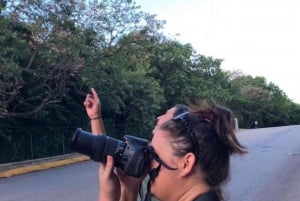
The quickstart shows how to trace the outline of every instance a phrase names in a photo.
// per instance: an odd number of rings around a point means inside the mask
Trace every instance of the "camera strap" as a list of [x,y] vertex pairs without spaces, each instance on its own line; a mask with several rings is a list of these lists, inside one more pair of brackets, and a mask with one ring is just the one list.
[[149,201],[153,200],[150,198],[152,198],[151,189],[151,182],[153,182],[158,175],[161,167],[161,163],[159,163],[158,167],[154,168],[155,169],[150,170],[149,174],[149,178],[150,178],[147,184],[147,190],[146,195],[144,201]]

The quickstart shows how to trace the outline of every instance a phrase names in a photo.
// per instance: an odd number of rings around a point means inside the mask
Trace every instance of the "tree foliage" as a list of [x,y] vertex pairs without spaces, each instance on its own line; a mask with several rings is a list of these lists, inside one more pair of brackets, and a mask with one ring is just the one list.
[[76,29],[73,21],[67,19],[67,13],[64,8],[56,9],[57,7],[46,9],[42,3],[44,1],[37,1],[28,5],[23,0],[16,6],[10,5],[11,15],[7,17],[1,16],[1,51],[0,55],[2,68],[1,89],[2,94],[1,101],[1,109],[0,118],[11,117],[19,117],[26,118],[31,117],[43,111],[48,104],[59,103],[69,90],[68,87],[72,84],[72,80],[83,66],[84,61],[80,52],[81,47],[77,41],[80,41],[81,31]]
[[292,102],[280,88],[273,83],[268,83],[264,77],[254,77],[238,72],[228,72],[221,69],[222,60],[199,54],[193,48],[190,44],[183,44],[175,39],[168,38],[161,32],[164,22],[145,12],[134,1],[128,0],[85,1],[81,0],[53,0],[41,1],[10,0],[0,2],[0,162],[9,162],[67,153],[71,152],[69,145],[74,129],[78,127],[89,129],[88,121],[82,103],[90,87],[95,87],[99,93],[103,107],[102,111],[107,131],[111,136],[119,138],[128,133],[149,139],[155,120],[155,116],[177,103],[207,99],[230,107],[240,122],[240,127],[252,129],[254,121],[259,121],[259,127],[299,124],[300,118],[300,105]]

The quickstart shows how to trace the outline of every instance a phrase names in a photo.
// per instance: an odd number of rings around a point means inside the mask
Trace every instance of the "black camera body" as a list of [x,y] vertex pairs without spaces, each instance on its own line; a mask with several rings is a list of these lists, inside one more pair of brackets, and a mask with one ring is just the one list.
[[104,135],[95,135],[91,133],[78,128],[75,132],[72,139],[71,145],[71,149],[77,152],[88,156],[95,161],[98,162],[106,163],[107,155],[111,155],[114,159],[114,163],[115,167],[119,167],[128,175],[135,177],[140,177],[150,165],[150,156],[148,146],[148,140],[129,135],[124,136],[125,141],[121,141],[111,137]]

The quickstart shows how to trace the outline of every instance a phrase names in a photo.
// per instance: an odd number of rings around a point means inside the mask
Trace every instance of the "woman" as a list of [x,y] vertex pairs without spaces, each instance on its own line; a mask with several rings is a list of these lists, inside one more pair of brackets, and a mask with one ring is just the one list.
[[[217,105],[211,105],[206,102],[202,102],[195,106],[191,106],[189,112],[184,112],[161,124],[153,132],[153,136],[151,144],[152,149],[153,161],[151,165],[149,191],[157,198],[162,201],[198,201],[202,200],[219,201],[223,199],[220,187],[223,182],[228,178],[230,157],[231,154],[242,154],[246,152],[245,148],[239,143],[234,133],[232,112],[228,109]],[[108,155],[108,162],[100,167],[99,173],[100,175],[100,193],[99,200],[104,201],[117,201],[120,197],[120,190],[118,177],[114,174],[113,161],[112,157]]]
[[[97,134],[105,134],[105,130],[101,114],[101,101],[95,89],[91,87],[91,92],[87,94],[83,104],[86,110],[86,112],[90,120],[91,127],[92,133]],[[125,175],[121,170],[117,169],[117,173],[116,178],[120,184],[120,195],[117,195],[120,197],[119,201],[133,201],[137,200],[138,195],[141,181],[144,179],[145,175],[140,178],[135,178]],[[188,107],[181,104],[177,104],[168,110],[163,114],[157,117],[157,122],[153,130],[153,134],[157,128],[158,129],[160,125],[169,120],[173,117],[184,112],[188,111]],[[144,182],[147,183],[147,181],[145,178]],[[153,197],[152,200],[156,200]]]

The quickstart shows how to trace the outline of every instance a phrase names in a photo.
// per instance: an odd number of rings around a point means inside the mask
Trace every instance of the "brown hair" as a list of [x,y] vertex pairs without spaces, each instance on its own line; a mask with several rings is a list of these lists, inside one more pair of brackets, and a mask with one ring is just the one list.
[[[171,143],[174,151],[174,155],[179,156],[183,156],[189,152],[193,152],[197,158],[197,162],[205,176],[204,179],[219,195],[221,200],[222,198],[220,186],[229,176],[230,162],[230,154],[243,154],[247,152],[245,147],[240,144],[234,132],[233,115],[230,109],[225,107],[214,104],[210,104],[204,100],[195,105],[191,105],[188,113],[186,117],[187,122],[171,120],[161,125],[161,129],[169,131],[171,133],[171,137],[174,139]],[[195,136],[197,143],[192,142],[191,134]],[[196,154],[194,145],[195,146],[198,146]]]

